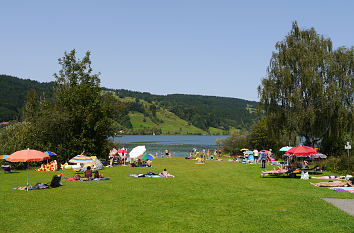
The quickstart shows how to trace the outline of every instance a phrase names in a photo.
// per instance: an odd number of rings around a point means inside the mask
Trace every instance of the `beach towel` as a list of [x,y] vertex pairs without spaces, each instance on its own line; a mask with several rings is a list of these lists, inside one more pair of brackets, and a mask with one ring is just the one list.
[[95,178],[92,180],[96,181],[100,181],[109,180],[109,178]]
[[145,175],[143,174],[130,174],[127,176],[134,177],[145,177]]
[[204,163],[194,163],[197,164],[206,164]]
[[52,188],[48,185],[43,183],[37,183],[33,186],[25,186],[21,187],[19,186],[13,189],[21,190],[22,191],[31,190],[46,189]]
[[354,193],[354,187],[332,187],[334,188],[330,188],[330,189],[341,192],[345,192]]
[[159,175],[152,173],[154,174],[130,174],[127,176],[134,177],[141,177],[156,178],[163,178],[163,177]]

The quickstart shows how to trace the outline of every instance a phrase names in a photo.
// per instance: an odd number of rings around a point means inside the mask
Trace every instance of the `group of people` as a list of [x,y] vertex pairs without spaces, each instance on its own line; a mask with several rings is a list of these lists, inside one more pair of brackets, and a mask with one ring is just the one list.
[[[168,150],[170,149],[165,149],[165,151],[160,153],[160,158],[172,158],[172,153]],[[157,151],[155,155],[156,157],[157,159],[159,157],[159,153]]]
[[126,165],[126,161],[127,157],[126,153],[120,153],[112,151],[110,151],[109,156],[109,163],[108,167],[112,167],[114,162],[115,161],[120,164],[125,165]]
[[211,149],[205,149],[205,148],[198,152],[196,148],[193,148],[192,152],[189,153],[189,156],[187,153],[186,159],[191,159],[195,158],[196,159],[201,158],[203,160],[208,159],[212,160],[216,159],[216,158],[221,156],[222,152],[221,149],[217,150],[216,148],[213,153],[209,150]]
[[130,163],[130,167],[152,167],[152,161],[149,159],[145,161],[143,161],[140,159],[135,159],[134,161]]
[[273,160],[272,155],[272,149],[270,149],[267,151],[260,151],[260,152],[256,149],[254,149],[251,154],[253,155],[253,159],[249,160],[249,155],[250,155],[248,151],[244,151],[243,154],[243,161],[245,161],[247,163],[252,162],[256,164],[260,162],[262,163],[262,168],[265,168],[267,162],[269,162]]

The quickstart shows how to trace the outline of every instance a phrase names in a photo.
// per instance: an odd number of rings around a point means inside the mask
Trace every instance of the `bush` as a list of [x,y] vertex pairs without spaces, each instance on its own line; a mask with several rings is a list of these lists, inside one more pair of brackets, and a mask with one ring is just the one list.
[[[354,171],[354,157],[352,156],[348,158],[348,155],[344,154],[340,157],[335,157],[328,159],[326,166],[327,166],[327,170],[334,172],[342,173],[345,172],[348,174],[352,174]],[[347,171],[348,169],[348,173]]]

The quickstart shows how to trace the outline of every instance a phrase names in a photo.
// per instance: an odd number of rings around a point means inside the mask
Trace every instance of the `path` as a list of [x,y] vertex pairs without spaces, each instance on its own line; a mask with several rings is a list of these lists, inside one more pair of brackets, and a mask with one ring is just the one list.
[[345,199],[327,198],[321,198],[324,200],[332,204],[338,208],[344,211],[353,216],[354,216],[354,199]]

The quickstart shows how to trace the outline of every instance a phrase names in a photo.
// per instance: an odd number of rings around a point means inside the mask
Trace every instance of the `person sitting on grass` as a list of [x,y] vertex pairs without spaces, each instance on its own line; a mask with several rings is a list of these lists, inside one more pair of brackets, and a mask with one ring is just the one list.
[[169,174],[167,170],[165,169],[167,168],[165,168],[162,173],[158,174],[161,176],[167,178],[172,177],[176,177],[173,175]]
[[92,175],[92,171],[90,166],[88,166],[84,174],[85,174],[85,178],[89,180],[91,179]]
[[102,174],[97,171],[95,171],[94,176],[95,180],[97,178],[104,178]]
[[336,181],[313,183],[310,182],[310,184],[315,186],[318,187],[352,187],[353,185],[352,181],[350,180],[346,181]]
[[152,167],[152,162],[149,158],[149,160],[147,160],[146,165],[148,167]]
[[1,166],[4,171],[7,172],[11,173],[11,165],[10,164],[6,162],[6,164]]

